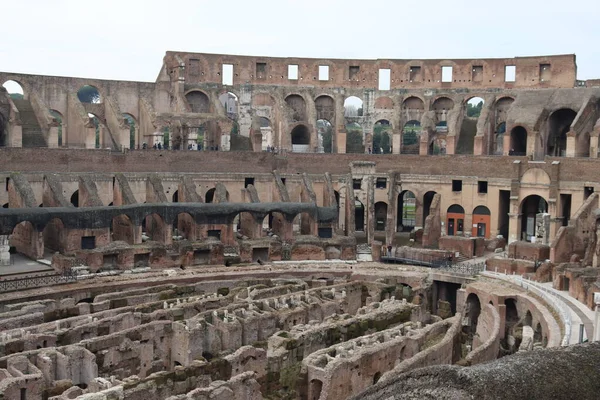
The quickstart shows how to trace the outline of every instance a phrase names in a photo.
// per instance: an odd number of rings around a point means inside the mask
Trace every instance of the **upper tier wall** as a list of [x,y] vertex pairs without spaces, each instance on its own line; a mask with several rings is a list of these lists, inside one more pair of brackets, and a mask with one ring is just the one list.
[[[1,148],[0,153],[0,171],[74,173],[113,173],[117,172],[134,173],[243,173],[249,175],[261,173],[271,174],[274,169],[286,174],[322,174],[327,171],[333,174],[347,174],[351,172],[350,163],[358,161],[373,161],[377,174],[384,174],[392,170],[405,174],[440,176],[474,176],[492,178],[515,178],[515,161],[519,160],[527,165],[526,157],[503,157],[458,155],[436,156],[301,153],[289,153],[283,156],[265,152],[208,152],[186,151],[134,151],[126,154],[104,150],[58,149],[28,148]],[[600,160],[580,158],[556,158],[546,157],[544,162],[533,162],[529,167],[550,168],[554,161],[560,162],[558,181],[585,182],[597,182],[597,170]]]
[[[390,69],[390,89],[440,88],[444,89],[461,88],[479,89],[484,88],[571,88],[575,86],[577,69],[574,54],[564,55],[486,59],[473,59],[392,60],[388,59],[366,60],[317,59],[303,58],[283,58],[176,52],[167,52],[164,59],[167,72],[173,81],[184,78],[187,83],[210,83],[223,84],[223,64],[233,64],[233,85],[246,84],[293,86],[338,87],[377,89],[379,85],[379,69]],[[506,81],[505,70],[507,66],[516,66],[516,80]],[[288,65],[298,65],[298,79],[288,79]],[[452,75],[447,83],[442,80],[442,66],[452,67]],[[328,80],[319,80],[319,66],[328,66]]]

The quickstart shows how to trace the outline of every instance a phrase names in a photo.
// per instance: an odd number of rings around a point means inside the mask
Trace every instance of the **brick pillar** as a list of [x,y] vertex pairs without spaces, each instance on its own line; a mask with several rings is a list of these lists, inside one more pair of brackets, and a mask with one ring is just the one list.
[[567,134],[566,147],[566,157],[576,157],[576,134],[574,131],[570,130]]
[[473,154],[476,155],[484,155],[484,136],[480,135],[476,135],[474,138],[474,143]]
[[369,176],[364,178],[367,182],[367,193],[366,216],[366,227],[365,231],[367,234],[367,243],[371,243],[374,239],[375,227],[375,223],[374,202],[375,204],[374,195],[374,176]]

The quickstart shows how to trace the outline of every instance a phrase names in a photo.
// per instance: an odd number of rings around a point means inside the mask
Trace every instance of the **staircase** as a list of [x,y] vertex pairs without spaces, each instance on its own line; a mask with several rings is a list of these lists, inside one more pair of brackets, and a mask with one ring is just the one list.
[[22,125],[22,147],[48,147],[45,139],[30,102],[29,100],[21,99],[12,99],[19,112]]

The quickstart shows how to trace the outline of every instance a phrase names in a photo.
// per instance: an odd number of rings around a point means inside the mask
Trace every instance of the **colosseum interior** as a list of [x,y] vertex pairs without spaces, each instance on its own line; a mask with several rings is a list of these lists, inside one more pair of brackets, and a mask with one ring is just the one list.
[[155,82],[116,81],[0,72],[0,83],[9,82],[21,92],[0,88],[0,172],[6,187],[0,193],[0,389],[1,400],[200,400],[491,399],[596,399],[600,390],[600,318],[595,306],[600,303],[600,181],[597,176],[600,127],[600,80],[577,81],[575,55],[463,60],[340,60],[257,57],[167,51]]

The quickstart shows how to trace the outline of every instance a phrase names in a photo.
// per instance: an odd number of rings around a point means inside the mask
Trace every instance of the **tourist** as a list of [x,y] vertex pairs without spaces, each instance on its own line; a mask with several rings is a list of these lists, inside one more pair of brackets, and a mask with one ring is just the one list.
[[372,154],[372,150],[371,147],[368,147],[368,154]]
[[161,150],[162,148],[162,146],[160,142],[159,142],[157,146],[158,150]]

